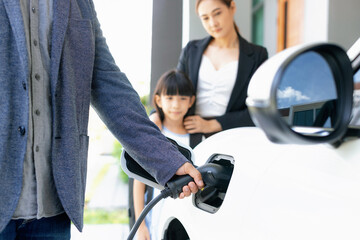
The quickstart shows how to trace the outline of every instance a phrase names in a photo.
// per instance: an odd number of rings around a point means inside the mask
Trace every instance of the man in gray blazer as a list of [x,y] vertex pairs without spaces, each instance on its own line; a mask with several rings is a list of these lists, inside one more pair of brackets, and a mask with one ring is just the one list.
[[158,182],[163,185],[175,174],[190,174],[195,181],[184,187],[180,197],[186,197],[203,186],[201,175],[166,139],[148,118],[139,98],[126,77],[116,65],[108,49],[97,19],[92,0],[1,0],[0,5],[0,169],[0,239],[43,239],[45,235],[50,237],[45,239],[70,239],[70,220],[81,232],[83,225],[83,214],[86,174],[88,139],[87,133],[90,102],[110,130],[122,144],[129,154],[139,161],[140,165],[155,177]]

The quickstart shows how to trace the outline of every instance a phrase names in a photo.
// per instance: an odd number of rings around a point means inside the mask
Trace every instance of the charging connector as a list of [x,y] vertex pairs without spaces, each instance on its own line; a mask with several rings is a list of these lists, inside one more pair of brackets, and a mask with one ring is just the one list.
[[[196,169],[201,173],[201,174],[206,187],[213,187],[217,189],[222,192],[226,191],[229,181],[231,177],[232,169],[226,167],[219,164],[213,163],[208,163],[201,166]],[[172,198],[176,199],[182,191],[182,187],[186,185],[193,180],[188,174],[184,176],[175,176],[172,180],[167,183],[167,187],[170,189]]]
[[[132,240],[138,228],[150,210],[161,200],[170,196],[175,199],[177,198],[182,191],[182,188],[194,179],[188,175],[183,175],[179,176],[177,175],[168,182],[166,186],[159,195],[149,202],[143,210],[139,217],[136,221],[128,237],[128,240]],[[201,173],[203,180],[205,184],[205,188],[210,188],[216,189],[220,191],[226,191],[226,189],[230,180],[232,170],[224,166],[214,163],[208,163],[201,166],[196,169]]]

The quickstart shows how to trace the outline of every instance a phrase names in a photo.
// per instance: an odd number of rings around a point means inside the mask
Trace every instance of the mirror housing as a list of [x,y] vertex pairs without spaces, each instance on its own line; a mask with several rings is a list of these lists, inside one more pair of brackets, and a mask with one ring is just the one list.
[[[256,126],[261,127],[270,140],[276,143],[286,143],[309,144],[327,142],[335,144],[345,135],[350,119],[352,108],[353,82],[353,73],[350,61],[346,52],[340,47],[334,44],[322,43],[313,43],[296,46],[289,48],[277,54],[262,64],[254,74],[250,82],[248,89],[248,97],[246,101],[250,114]],[[331,130],[322,128],[315,128],[303,127],[295,131],[293,127],[284,121],[279,111],[277,104],[277,99],[278,89],[285,72],[289,65],[298,57],[311,51],[318,54],[325,60],[331,71],[335,84],[337,95],[337,106],[336,121]],[[313,71],[318,71],[315,67]]]

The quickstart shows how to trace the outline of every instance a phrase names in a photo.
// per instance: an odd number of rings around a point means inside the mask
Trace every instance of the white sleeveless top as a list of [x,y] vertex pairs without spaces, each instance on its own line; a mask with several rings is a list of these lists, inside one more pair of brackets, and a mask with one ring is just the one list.
[[202,117],[214,117],[224,115],[233,89],[235,84],[237,74],[238,66],[238,60],[230,62],[225,65],[218,70],[215,69],[211,61],[207,56],[203,55],[199,71],[199,76],[197,85],[196,106],[196,114]]

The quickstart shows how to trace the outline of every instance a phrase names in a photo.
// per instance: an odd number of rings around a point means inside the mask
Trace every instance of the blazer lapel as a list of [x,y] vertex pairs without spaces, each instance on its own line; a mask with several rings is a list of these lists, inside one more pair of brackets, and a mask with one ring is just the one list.
[[232,108],[233,104],[235,104],[236,100],[239,96],[240,95],[242,90],[247,86],[249,81],[248,79],[254,65],[254,60],[251,56],[253,53],[247,42],[239,35],[239,45],[240,43],[239,51],[240,51],[239,55],[238,70],[236,80],[230,99],[227,107],[227,111]]
[[194,56],[192,57],[193,61],[194,64],[191,64],[190,67],[190,76],[189,76],[193,83],[195,89],[197,89],[197,84],[198,80],[199,70],[202,58],[202,56],[205,50],[209,44],[212,39],[212,37],[209,37],[200,42],[195,46],[198,48],[195,52],[194,50]]
[[52,93],[55,93],[56,84],[58,79],[58,75],[60,63],[61,55],[63,47],[65,34],[68,24],[70,8],[70,0],[54,0],[53,21],[52,37],[51,44],[52,42],[51,55],[51,87]]
[[24,23],[23,20],[19,21],[19,19],[23,19],[23,18],[19,1],[8,0],[4,0],[5,10],[6,8],[7,13],[12,29],[18,49],[21,63],[23,68],[24,72],[28,72],[28,63],[29,65],[28,56],[27,45],[26,40]]

